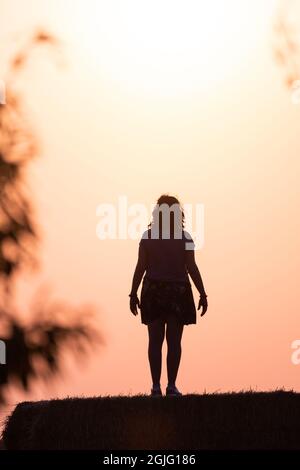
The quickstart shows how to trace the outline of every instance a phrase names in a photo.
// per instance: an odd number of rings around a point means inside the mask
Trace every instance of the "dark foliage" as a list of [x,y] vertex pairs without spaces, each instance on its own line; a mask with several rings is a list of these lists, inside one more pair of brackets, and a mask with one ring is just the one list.
[[21,385],[26,391],[32,379],[39,377],[47,378],[59,370],[62,347],[69,346],[77,353],[84,353],[88,344],[97,339],[100,344],[102,340],[86,322],[90,317],[89,309],[75,309],[64,303],[52,303],[44,296],[32,310],[28,312],[26,324],[22,323],[14,308],[15,285],[23,270],[29,267],[37,266],[37,255],[38,235],[31,195],[26,184],[26,172],[29,162],[38,156],[39,146],[35,135],[23,115],[22,106],[22,97],[15,91],[13,84],[21,72],[34,48],[41,46],[56,49],[59,45],[58,39],[42,30],[36,32],[12,59],[8,71],[6,83],[6,102],[0,106],[0,337],[6,343],[6,365],[0,365],[0,401],[4,401],[3,388],[12,383]]

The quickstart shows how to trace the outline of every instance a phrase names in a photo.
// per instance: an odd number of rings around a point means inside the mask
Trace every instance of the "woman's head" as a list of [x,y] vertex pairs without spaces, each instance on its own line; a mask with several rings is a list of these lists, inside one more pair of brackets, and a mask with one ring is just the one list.
[[152,213],[153,218],[150,224],[151,229],[159,229],[159,234],[162,235],[162,238],[171,238],[169,237],[182,238],[182,231],[184,227],[185,219],[184,212],[180,202],[175,196],[171,196],[167,194],[162,194],[158,199],[155,207]]

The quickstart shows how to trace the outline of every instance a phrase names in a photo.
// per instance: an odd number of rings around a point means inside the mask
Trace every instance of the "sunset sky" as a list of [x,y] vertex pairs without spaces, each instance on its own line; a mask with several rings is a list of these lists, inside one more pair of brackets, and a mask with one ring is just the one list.
[[[97,306],[99,323],[106,340],[106,346],[97,350],[80,365],[71,364],[63,376],[48,384],[37,384],[31,396],[36,399],[50,396],[147,393],[151,384],[147,358],[147,329],[129,311],[128,298],[139,242],[131,240],[100,241],[96,235],[96,208],[101,202],[116,204],[120,195],[127,195],[129,204],[142,203],[149,207],[163,193],[176,194],[183,203],[203,203],[205,212],[205,243],[196,256],[208,295],[209,311],[196,325],[184,328],[183,353],[178,383],[183,392],[208,392],[250,389],[266,390],[283,387],[300,391],[300,367],[291,363],[291,342],[300,338],[299,293],[300,107],[292,103],[290,93],[284,83],[284,71],[275,63],[272,51],[272,27],[279,1],[271,0],[181,1],[0,0],[0,78],[5,75],[6,60],[36,27],[42,27],[61,38],[61,54],[53,56],[37,52],[16,85],[26,95],[26,113],[41,142],[41,157],[32,163],[28,177],[32,188],[42,238],[40,248],[41,270],[34,275],[26,273],[18,287],[20,308],[28,304],[32,295],[41,284],[49,284],[54,296],[75,304],[88,303]],[[14,392],[11,402],[25,396]]]

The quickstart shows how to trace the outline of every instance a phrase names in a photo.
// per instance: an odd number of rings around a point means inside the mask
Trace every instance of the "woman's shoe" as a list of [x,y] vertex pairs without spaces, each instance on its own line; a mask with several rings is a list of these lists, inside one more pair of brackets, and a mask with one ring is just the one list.
[[160,387],[154,387],[156,388],[152,388],[151,391],[151,396],[155,397],[162,396],[162,392]]
[[167,386],[166,391],[166,396],[182,396],[182,393],[178,390],[176,386]]

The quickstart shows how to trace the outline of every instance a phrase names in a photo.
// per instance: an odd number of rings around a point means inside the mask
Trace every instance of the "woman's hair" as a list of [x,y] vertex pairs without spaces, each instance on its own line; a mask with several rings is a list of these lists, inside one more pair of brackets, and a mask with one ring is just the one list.
[[158,226],[160,235],[163,229],[161,228],[167,226],[163,222],[163,217],[166,216],[167,217],[168,227],[169,233],[174,235],[174,232],[179,231],[181,236],[182,229],[184,229],[185,221],[185,217],[183,208],[179,200],[175,196],[171,196],[167,194],[162,194],[158,199],[155,207],[152,213],[152,220],[148,227],[151,228]]

